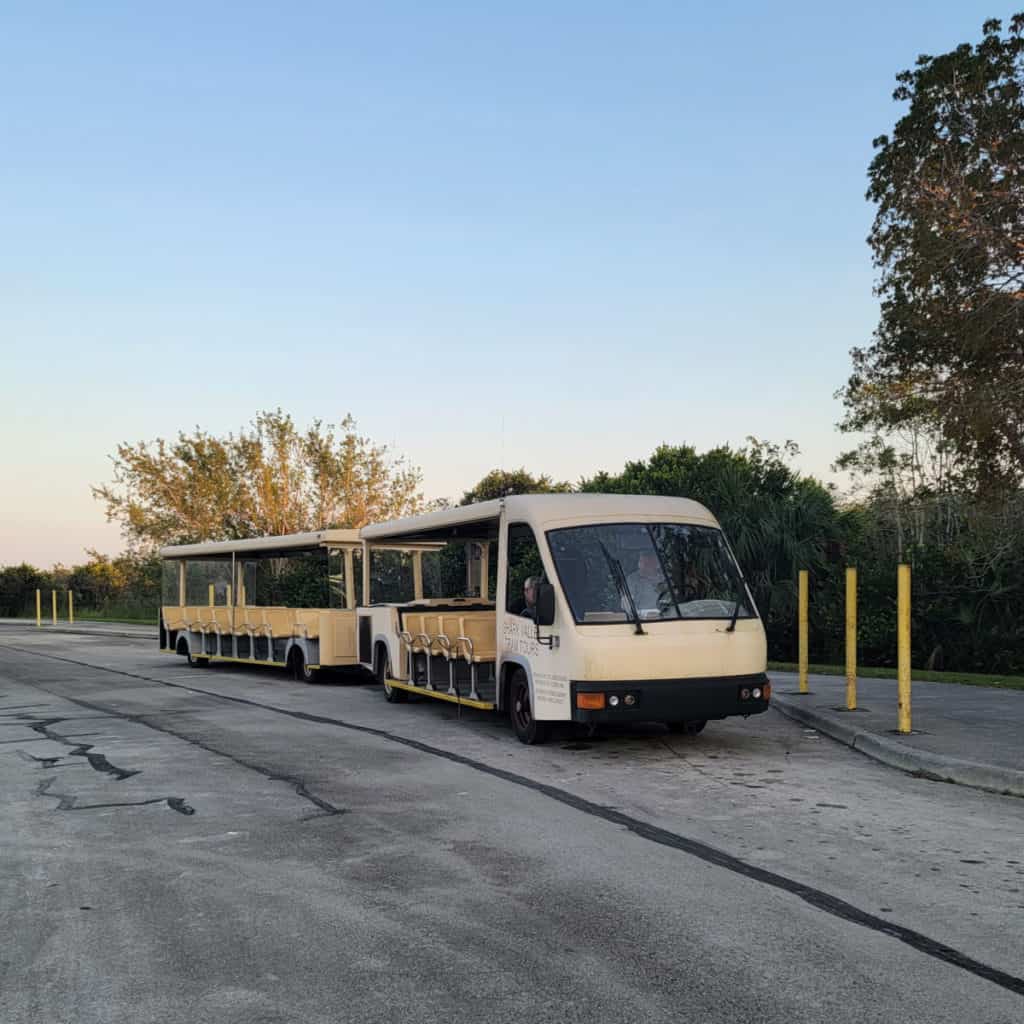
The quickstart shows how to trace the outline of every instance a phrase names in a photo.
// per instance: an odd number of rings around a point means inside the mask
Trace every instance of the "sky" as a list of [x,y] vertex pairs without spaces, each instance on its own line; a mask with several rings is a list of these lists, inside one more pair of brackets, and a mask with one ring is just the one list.
[[0,564],[82,562],[87,546],[115,554],[124,544],[89,487],[110,480],[115,446],[201,427],[215,434],[239,430],[261,409],[283,408],[301,424],[353,415],[361,431],[422,468],[425,496],[457,498],[490,469],[522,466],[569,481],[646,456],[659,444],[741,445],[747,436],[800,445],[797,468],[825,480],[850,439],[836,431],[851,347],[868,343],[878,314],[867,235],[873,212],[864,195],[873,137],[890,130],[901,109],[891,99],[895,74],[917,58],[978,39],[986,17],[1009,17],[1014,8],[966,0],[845,4],[718,2],[327,3],[18,3],[0,2],[0,437]]

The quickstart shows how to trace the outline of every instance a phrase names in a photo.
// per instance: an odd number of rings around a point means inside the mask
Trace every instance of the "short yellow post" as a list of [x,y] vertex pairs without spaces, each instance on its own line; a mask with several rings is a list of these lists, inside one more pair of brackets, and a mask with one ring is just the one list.
[[41,590],[37,588],[36,591],[36,616],[37,628],[41,628]]
[[55,589],[51,591],[52,601],[52,621],[55,626],[58,620],[58,612],[57,593]]
[[68,592],[68,609],[69,623],[74,623],[74,610],[73,591],[69,589]]
[[846,571],[846,706],[850,712],[857,709],[857,569],[849,566]]
[[808,693],[808,570],[799,570],[798,636],[799,680],[799,693]]
[[208,587],[208,596],[209,606],[212,607],[215,605],[215,589],[214,584],[210,583]]
[[898,641],[898,733],[903,734],[911,734],[911,629],[910,612],[911,590],[911,570],[909,565],[902,564],[898,568],[898,607],[897,611]]

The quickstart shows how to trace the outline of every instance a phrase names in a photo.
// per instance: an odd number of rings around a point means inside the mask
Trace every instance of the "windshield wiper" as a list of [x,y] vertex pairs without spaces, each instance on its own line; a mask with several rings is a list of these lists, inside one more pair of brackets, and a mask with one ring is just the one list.
[[635,627],[635,633],[639,635],[647,635],[642,626],[639,614],[631,593],[620,562],[611,555],[604,542],[599,540],[600,547],[607,561],[617,588],[620,594],[620,598],[624,598],[628,605]]
[[735,631],[738,616],[740,607],[747,599],[747,595],[745,581],[741,575],[738,579],[738,588],[740,596],[736,601],[730,623],[726,631],[731,632]]

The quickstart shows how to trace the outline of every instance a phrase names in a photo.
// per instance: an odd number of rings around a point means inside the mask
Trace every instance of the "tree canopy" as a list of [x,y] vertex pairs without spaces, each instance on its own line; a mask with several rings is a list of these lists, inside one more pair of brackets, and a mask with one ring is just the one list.
[[875,139],[876,153],[870,165],[868,198],[878,206],[869,241],[880,274],[876,290],[881,299],[881,318],[869,347],[853,349],[853,371],[842,393],[847,410],[844,428],[890,434],[905,428],[930,442],[929,450],[954,462],[957,482],[984,493],[1014,490],[1024,478],[1024,94],[1024,15],[1014,15],[1006,32],[998,19],[985,22],[982,40],[938,56],[920,55],[914,69],[899,73],[893,99],[910,105],[891,133]]
[[113,459],[114,483],[93,487],[93,494],[105,504],[108,520],[119,522],[127,539],[138,547],[283,534],[332,527],[357,528],[371,522],[415,513],[421,510],[420,472],[357,433],[355,421],[348,415],[337,429],[318,420],[301,432],[290,416],[279,410],[259,413],[247,430],[217,438],[198,428],[175,439],[120,444]]
[[546,473],[535,477],[523,467],[517,470],[508,471],[497,469],[490,471],[473,487],[464,493],[459,504],[465,505],[515,494],[548,493],[564,493],[572,490],[571,483],[553,481]]
[[699,454],[693,446],[659,446],[648,460],[628,462],[619,474],[602,472],[580,482],[580,490],[590,492],[646,494],[693,498],[709,507],[718,518],[752,587],[762,615],[768,621],[790,621],[794,604],[794,581],[799,568],[824,572],[829,557],[838,545],[838,522],[832,494],[815,480],[799,475],[785,460],[799,453],[792,441],[780,446],[750,438],[746,447],[736,450],[724,445]]

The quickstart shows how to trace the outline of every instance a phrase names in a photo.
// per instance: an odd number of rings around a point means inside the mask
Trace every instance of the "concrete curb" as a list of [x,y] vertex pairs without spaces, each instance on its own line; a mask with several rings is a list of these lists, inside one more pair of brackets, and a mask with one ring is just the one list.
[[[93,636],[117,637],[147,640],[157,640],[160,631],[154,627],[151,632],[129,632],[121,630],[101,628],[76,628],[72,626],[65,626],[48,624],[37,629],[40,635],[47,633],[57,633]],[[5,622],[0,625],[10,624]]]
[[809,726],[867,756],[888,766],[930,779],[958,784],[997,794],[1024,797],[1024,772],[915,749],[896,740],[854,727],[801,704],[802,698],[793,699],[773,693],[771,705],[788,718]]

